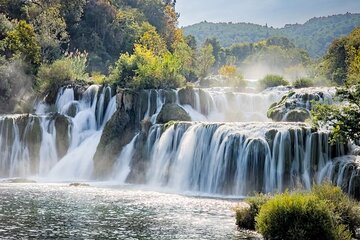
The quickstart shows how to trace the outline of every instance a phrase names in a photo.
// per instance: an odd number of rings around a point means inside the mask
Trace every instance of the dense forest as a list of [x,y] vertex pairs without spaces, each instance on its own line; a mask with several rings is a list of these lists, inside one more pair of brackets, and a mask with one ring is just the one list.
[[124,87],[178,87],[185,82],[185,76],[190,75],[190,67],[193,61],[193,50],[184,37],[181,30],[177,28],[177,21],[178,15],[175,11],[175,2],[167,0],[148,0],[144,1],[128,0],[69,0],[61,1],[37,0],[33,1],[13,0],[1,0],[0,5],[0,82],[1,102],[9,102],[7,109],[1,109],[6,112],[13,111],[17,101],[27,102],[26,96],[31,95],[33,90],[42,93],[48,92],[55,87],[63,84],[67,81],[82,80],[97,83],[112,82]]
[[254,43],[266,39],[270,37],[279,36],[288,38],[295,43],[295,47],[306,49],[309,53],[311,57],[319,57],[325,54],[326,51],[333,39],[349,34],[353,29],[360,25],[360,14],[351,14],[349,13],[345,14],[335,15],[327,17],[313,18],[303,24],[288,24],[281,28],[276,28],[249,23],[216,23],[204,22],[183,28],[186,35],[193,35],[199,43],[205,42],[207,38],[217,37],[222,47],[229,47],[234,44],[239,43]]

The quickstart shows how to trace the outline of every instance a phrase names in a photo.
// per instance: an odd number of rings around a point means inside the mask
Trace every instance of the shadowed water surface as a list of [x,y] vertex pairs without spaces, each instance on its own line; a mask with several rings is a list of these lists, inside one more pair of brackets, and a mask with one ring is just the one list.
[[28,184],[0,183],[0,239],[7,239],[35,238],[40,239],[60,238],[81,239],[223,239],[254,239],[247,233],[239,232],[234,223],[234,217],[231,209],[236,203],[235,201],[220,199],[190,197],[173,194],[161,193],[137,189],[131,186],[118,188],[102,187],[71,187],[66,184]]

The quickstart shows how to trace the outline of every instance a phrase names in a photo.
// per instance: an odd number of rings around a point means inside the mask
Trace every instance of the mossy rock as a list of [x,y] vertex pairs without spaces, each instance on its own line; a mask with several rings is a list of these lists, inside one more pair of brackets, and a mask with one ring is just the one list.
[[267,113],[267,117],[273,120],[274,121],[278,121],[276,122],[282,121],[283,117],[283,112],[280,110],[283,108],[279,108],[276,106],[274,107],[269,109]]
[[162,108],[157,118],[157,123],[163,124],[168,122],[171,121],[191,121],[191,117],[189,115],[184,109],[177,104],[165,104]]
[[285,121],[292,122],[305,122],[309,117],[310,119],[310,114],[308,110],[301,108],[297,108],[299,109],[295,109],[288,112],[285,118]]

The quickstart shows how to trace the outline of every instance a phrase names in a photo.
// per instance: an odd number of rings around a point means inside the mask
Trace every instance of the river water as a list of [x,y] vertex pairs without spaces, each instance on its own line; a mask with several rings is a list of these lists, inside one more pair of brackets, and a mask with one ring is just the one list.
[[0,183],[0,239],[26,239],[30,238],[39,239],[165,239],[254,239],[254,233],[242,232],[236,228],[234,214],[231,209],[237,204],[239,200],[199,197],[157,192],[132,186],[105,186],[101,185],[77,187],[72,187],[67,183],[58,184],[26,183]]

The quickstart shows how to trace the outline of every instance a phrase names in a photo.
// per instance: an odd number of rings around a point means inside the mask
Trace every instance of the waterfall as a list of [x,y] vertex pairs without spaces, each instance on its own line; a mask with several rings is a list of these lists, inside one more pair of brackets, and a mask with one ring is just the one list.
[[175,91],[169,90],[148,90],[146,94],[146,110],[143,119],[149,118],[153,124],[156,122],[156,118],[164,104],[169,103],[175,103],[182,107],[190,116],[193,121],[220,122],[242,122],[257,121],[264,122],[268,121],[266,113],[271,104],[280,100],[281,97],[288,91],[282,88],[273,88],[260,93],[252,93],[232,92],[232,90],[228,88],[211,88],[207,89],[190,89],[181,94],[180,90],[184,92],[184,89],[179,89]]
[[[136,92],[119,92],[116,96],[110,87],[94,85],[80,91],[70,87],[64,87],[59,90],[55,103],[51,105],[40,102],[36,106],[36,114],[12,115],[0,115],[0,178],[31,177],[46,181],[85,181],[94,180],[98,165],[104,164],[110,167],[103,178],[120,184],[139,183],[158,188],[163,187],[182,192],[198,192],[210,194],[243,196],[257,192],[270,193],[299,188],[310,189],[313,184],[329,180],[352,194],[359,191],[360,181],[359,159],[347,155],[348,145],[329,146],[329,133],[325,131],[315,131],[305,123],[268,122],[266,111],[271,104],[280,100],[288,89],[280,88],[273,88],[260,93],[247,93],[233,92],[225,88],[161,90],[143,90]],[[156,124],[157,117],[165,104],[177,104],[191,116],[192,122],[179,122],[162,125]],[[110,137],[118,138],[125,141],[117,141],[108,149],[113,152],[113,159],[108,158],[106,150],[102,160],[97,161],[95,156],[105,137],[118,125],[123,127]],[[149,123],[149,127],[140,126],[142,121]],[[330,95],[319,95],[319,98],[328,99]],[[304,95],[300,92],[294,100]]]
[[100,87],[95,85],[90,87],[81,95],[79,99],[75,99],[74,89],[65,87],[60,89],[54,107],[40,102],[36,107],[36,115],[10,115],[0,116],[0,177],[38,177],[48,179],[66,180],[79,179],[85,179],[89,180],[92,174],[92,159],[94,155],[102,133],[103,128],[116,109],[116,98],[112,96],[111,88],[107,87]]
[[[325,175],[321,174],[332,162],[332,157],[328,141],[328,134],[324,132],[313,132],[306,124],[274,123],[184,123],[176,123],[164,131],[162,126],[156,125],[151,128],[146,145],[150,147],[148,153],[150,162],[146,174],[146,183],[152,186],[161,187],[166,187],[180,191],[193,191],[213,194],[242,196],[256,192],[274,192],[283,191],[288,188],[293,189],[300,186],[309,189],[314,182],[320,182],[331,177],[331,173]],[[339,151],[335,153],[335,157],[343,155],[345,150],[338,146]],[[126,148],[127,154],[130,149]]]

